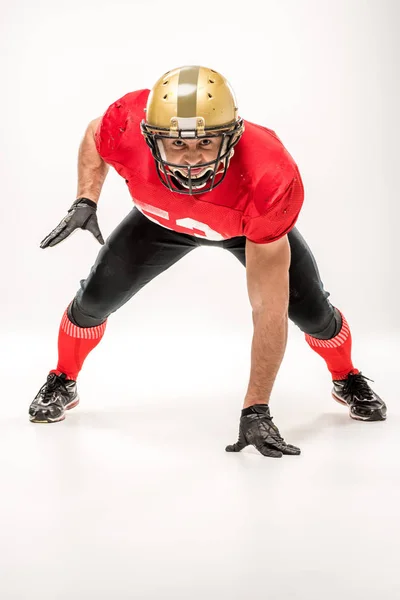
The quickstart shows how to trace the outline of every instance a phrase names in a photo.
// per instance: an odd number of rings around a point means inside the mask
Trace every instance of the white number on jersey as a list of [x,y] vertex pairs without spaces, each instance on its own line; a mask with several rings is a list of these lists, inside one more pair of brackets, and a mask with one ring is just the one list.
[[208,225],[192,219],[190,218],[185,218],[176,220],[176,224],[192,230],[195,228],[199,230],[204,232],[206,239],[217,241],[220,241],[224,239],[222,235],[215,231],[211,229]]
[[[209,225],[202,223],[191,218],[183,218],[177,220],[176,224],[180,226],[191,230],[196,229],[203,232],[204,236],[194,233],[192,234],[198,237],[204,237],[209,240],[220,241],[225,239],[222,235],[215,231],[211,229]],[[145,210],[151,213],[154,217],[150,217],[146,213],[145,216],[154,222],[160,225],[165,227],[165,224],[160,223],[157,218],[153,218],[160,214],[160,210],[147,204],[145,206]],[[169,213],[165,211],[162,211],[162,217],[169,221]],[[143,209],[138,205],[136,205],[139,210],[143,213]],[[173,228],[166,227],[166,228],[171,229]]]

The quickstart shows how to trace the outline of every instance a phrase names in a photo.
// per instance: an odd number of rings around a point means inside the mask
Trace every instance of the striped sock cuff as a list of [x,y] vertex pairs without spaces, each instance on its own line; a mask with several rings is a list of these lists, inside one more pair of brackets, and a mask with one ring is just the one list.
[[312,346],[316,347],[327,348],[336,348],[342,346],[346,341],[350,335],[350,331],[349,326],[343,314],[339,311],[341,315],[342,319],[342,326],[340,331],[335,337],[328,340],[324,340],[318,339],[307,334],[305,334],[306,341]]
[[77,326],[69,320],[68,315],[68,307],[65,311],[61,323],[61,329],[68,335],[75,338],[88,339],[98,339],[102,337],[104,333],[106,326],[107,320],[100,325],[93,327],[86,328],[82,328]]

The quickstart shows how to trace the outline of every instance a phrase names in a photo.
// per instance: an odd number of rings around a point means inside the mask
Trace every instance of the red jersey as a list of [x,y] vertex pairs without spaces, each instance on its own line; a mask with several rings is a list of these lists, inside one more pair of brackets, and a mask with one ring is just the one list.
[[212,240],[220,240],[243,236],[256,243],[268,243],[278,240],[292,229],[298,217],[303,201],[304,193],[301,178],[296,164],[274,132],[264,127],[245,121],[245,130],[235,149],[224,180],[217,188],[203,194],[186,195],[171,191],[162,184],[158,177],[154,159],[140,129],[140,123],[144,116],[149,90],[140,90],[127,94],[112,104],[104,114],[95,134],[96,146],[101,157],[125,179],[135,205],[147,217],[162,226],[179,232]]

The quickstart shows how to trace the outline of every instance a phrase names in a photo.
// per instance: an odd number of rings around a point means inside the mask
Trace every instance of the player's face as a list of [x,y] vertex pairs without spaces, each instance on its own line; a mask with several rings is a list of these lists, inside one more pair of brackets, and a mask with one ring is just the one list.
[[[220,148],[221,140],[221,136],[215,137],[196,139],[166,139],[162,140],[164,146],[167,162],[187,166],[193,166],[198,164],[207,163],[216,159]],[[201,168],[197,174],[194,168],[192,172],[194,176],[199,175],[202,170]]]

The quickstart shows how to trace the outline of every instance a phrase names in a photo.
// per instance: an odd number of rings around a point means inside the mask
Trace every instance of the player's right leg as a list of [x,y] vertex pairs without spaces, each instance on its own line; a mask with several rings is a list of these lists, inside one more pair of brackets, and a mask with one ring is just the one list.
[[147,219],[135,207],[115,229],[102,247],[88,277],[80,282],[80,288],[75,297],[64,312],[59,329],[58,342],[58,360],[57,367],[49,372],[47,379],[38,392],[29,409],[31,422],[56,422],[65,419],[65,411],[77,405],[79,401],[76,382],[79,373],[87,356],[100,342],[105,332],[108,316],[122,306],[149,282],[199,245],[194,237],[169,230]]

